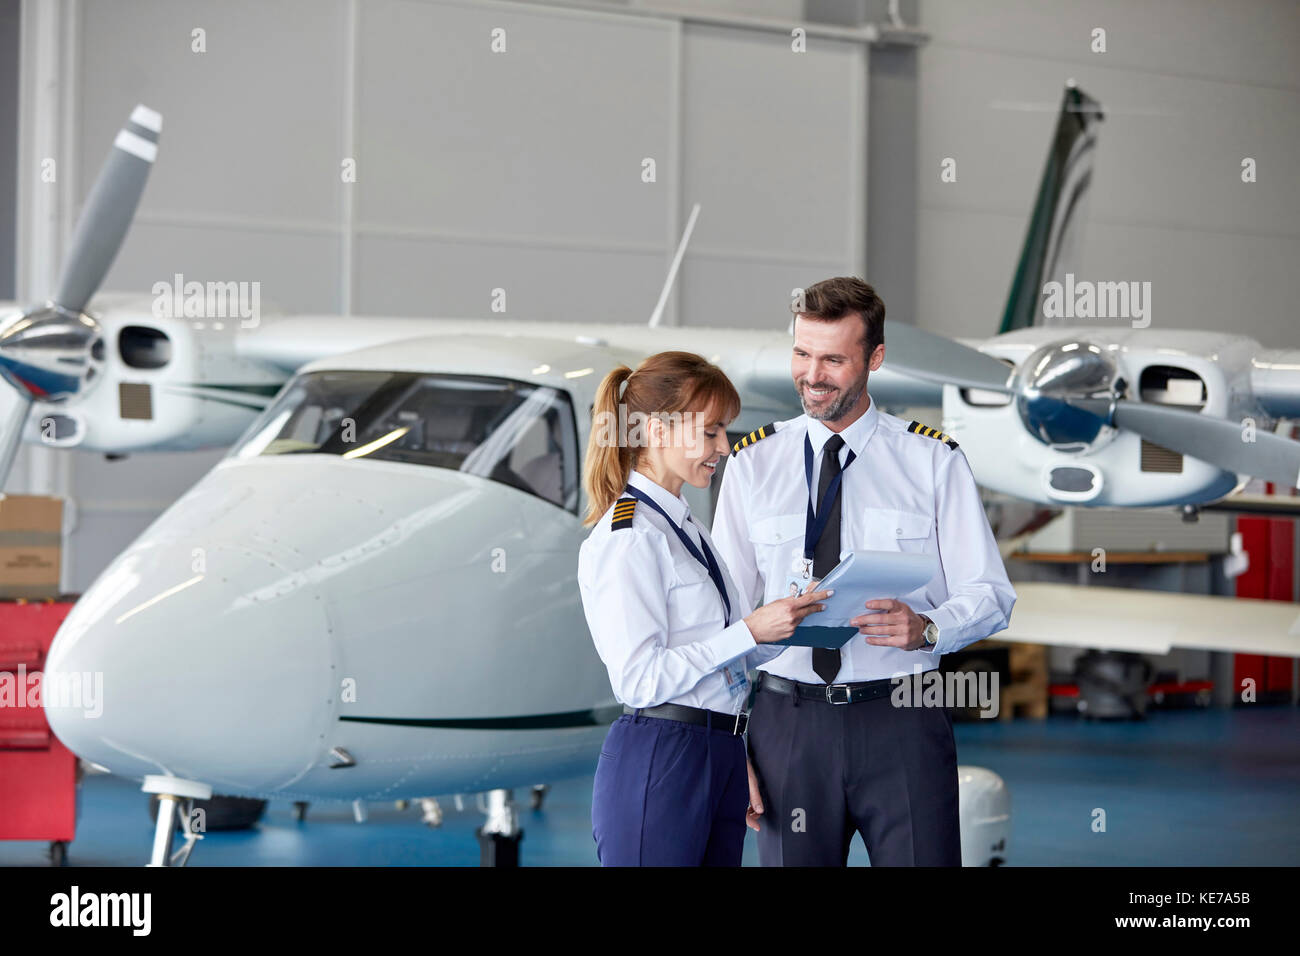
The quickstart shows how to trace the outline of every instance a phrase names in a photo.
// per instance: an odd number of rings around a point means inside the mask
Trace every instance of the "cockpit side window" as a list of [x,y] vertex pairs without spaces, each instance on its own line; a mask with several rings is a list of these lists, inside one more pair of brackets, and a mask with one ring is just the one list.
[[440,374],[349,370],[306,373],[292,380],[231,451],[231,457],[295,454],[330,454],[349,459],[367,458],[458,470],[502,483],[577,513],[579,478],[575,421],[570,397],[560,390],[504,378]]

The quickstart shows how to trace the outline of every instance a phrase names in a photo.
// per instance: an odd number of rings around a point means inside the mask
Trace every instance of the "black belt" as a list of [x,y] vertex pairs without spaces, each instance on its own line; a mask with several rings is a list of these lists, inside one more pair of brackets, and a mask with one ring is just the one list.
[[688,706],[667,703],[652,707],[635,709],[624,705],[623,712],[629,715],[667,719],[700,726],[711,726],[712,730],[724,731],[734,736],[743,734],[746,730],[748,721],[748,714],[743,712],[733,715]]
[[812,684],[789,680],[760,671],[757,687],[789,696],[796,696],[802,699],[816,700],[832,704],[848,704],[888,696],[895,685],[892,677],[863,682],[828,684]]

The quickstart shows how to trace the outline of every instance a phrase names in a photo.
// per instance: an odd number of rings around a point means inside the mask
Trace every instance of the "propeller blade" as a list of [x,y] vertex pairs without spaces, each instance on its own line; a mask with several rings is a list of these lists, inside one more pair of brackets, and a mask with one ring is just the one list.
[[1014,370],[996,358],[945,337],[902,323],[890,323],[886,329],[886,353],[885,366],[896,372],[924,380],[964,387],[1006,392],[1011,391],[1010,380]]
[[1246,440],[1240,423],[1212,417],[1188,410],[1140,402],[1118,401],[1111,420],[1116,426],[1136,433],[1156,444],[1234,472],[1272,481],[1287,487],[1300,486],[1300,443],[1265,430],[1255,432],[1251,441]]
[[97,180],[90,191],[59,280],[54,303],[73,313],[80,313],[95,293],[119,251],[134,215],[156,156],[162,115],[142,105],[137,105],[128,122],[119,132]]
[[5,486],[21,442],[28,412],[33,400],[24,393],[15,391],[10,409],[4,419],[3,430],[0,434],[0,493]]

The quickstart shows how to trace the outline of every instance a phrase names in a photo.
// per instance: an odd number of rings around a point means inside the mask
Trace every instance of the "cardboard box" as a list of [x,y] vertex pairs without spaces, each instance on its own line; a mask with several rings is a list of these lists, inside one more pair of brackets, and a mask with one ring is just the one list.
[[47,496],[3,495],[0,499],[0,599],[36,599],[57,598],[60,594],[63,503],[61,499]]

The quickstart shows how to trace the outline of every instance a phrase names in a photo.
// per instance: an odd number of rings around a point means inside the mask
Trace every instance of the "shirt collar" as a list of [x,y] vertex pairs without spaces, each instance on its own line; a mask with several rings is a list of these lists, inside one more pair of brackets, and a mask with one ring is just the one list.
[[635,487],[652,498],[679,527],[684,527],[689,516],[689,505],[681,495],[674,496],[665,488],[641,473],[633,469],[628,478],[628,485]]
[[[852,424],[838,433],[843,438],[845,443],[857,456],[861,457],[879,422],[879,414],[876,401],[872,398],[867,411]],[[833,432],[824,422],[808,417],[808,435],[814,455],[818,455]]]

